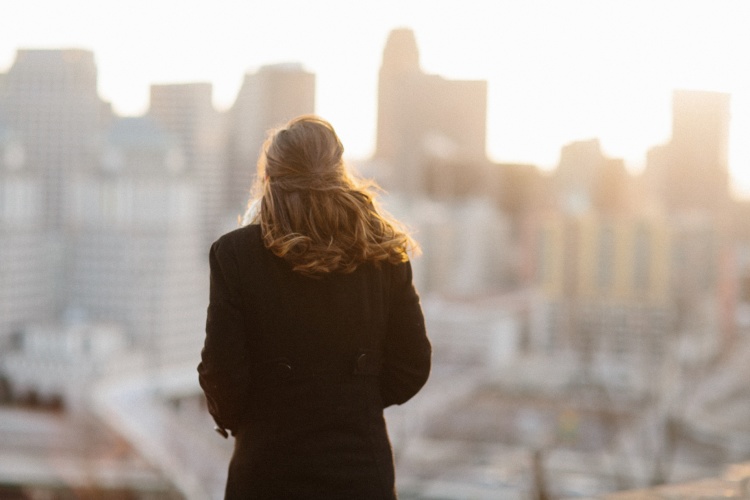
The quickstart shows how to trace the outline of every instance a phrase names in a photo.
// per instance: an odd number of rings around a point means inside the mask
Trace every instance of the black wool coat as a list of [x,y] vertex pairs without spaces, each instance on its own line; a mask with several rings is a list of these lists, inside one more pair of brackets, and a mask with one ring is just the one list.
[[392,453],[382,409],[408,400],[425,384],[430,371],[431,347],[427,337],[419,297],[412,282],[411,264],[362,264],[351,274],[336,273],[319,278],[304,277],[264,247],[259,225],[250,225],[225,234],[212,245],[210,252],[211,281],[205,342],[198,368],[199,380],[207,399],[209,410],[219,426],[232,431],[236,447],[229,466],[226,494],[227,499],[396,499]]

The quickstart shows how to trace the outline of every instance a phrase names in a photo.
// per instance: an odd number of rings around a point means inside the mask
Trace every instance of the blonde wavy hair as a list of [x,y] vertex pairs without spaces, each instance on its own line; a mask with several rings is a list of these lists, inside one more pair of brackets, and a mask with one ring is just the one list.
[[271,132],[264,144],[258,163],[258,173],[254,191],[244,223],[260,223],[264,245],[275,254],[289,262],[294,270],[308,276],[318,277],[333,272],[350,273],[363,263],[402,262],[419,253],[419,247],[402,225],[378,206],[375,193],[379,189],[374,182],[361,180],[349,173],[342,158],[344,148],[330,123],[314,115],[303,115],[292,120],[284,126]]

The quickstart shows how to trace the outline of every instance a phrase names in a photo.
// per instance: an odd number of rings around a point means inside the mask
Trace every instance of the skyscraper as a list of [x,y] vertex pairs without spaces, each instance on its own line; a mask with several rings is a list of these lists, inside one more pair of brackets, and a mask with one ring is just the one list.
[[423,74],[420,67],[418,47],[413,32],[408,29],[396,29],[391,32],[384,48],[378,83],[378,95],[376,156],[388,160],[392,160],[407,153],[400,150],[401,143],[398,138],[400,131],[396,125],[405,119],[403,105],[408,105],[414,98],[414,82],[418,81]]
[[486,164],[486,127],[487,85],[485,81],[455,81],[423,73],[419,64],[419,54],[413,32],[407,29],[397,29],[391,32],[385,46],[379,76],[376,157],[389,171],[381,181],[388,187],[413,193],[426,192],[430,183],[428,163],[442,162],[463,169],[462,177],[472,177],[478,173],[467,171]]
[[676,150],[678,163],[683,164],[687,168],[702,169],[717,172],[726,170],[728,158],[728,138],[730,114],[730,95],[725,93],[702,91],[676,90],[673,95],[672,140],[672,145]]
[[224,196],[226,188],[226,169],[223,149],[225,141],[224,124],[222,118],[212,105],[212,87],[210,83],[186,83],[151,85],[149,115],[165,130],[174,136],[179,142],[180,149],[185,156],[185,173],[196,181],[199,191],[200,212],[199,217],[204,244],[208,245],[222,233],[226,226],[221,220],[224,213]]
[[[44,331],[54,345],[64,345],[65,339],[54,339],[55,334],[76,331],[100,332],[96,324],[106,323],[127,336],[129,343],[163,362],[192,359],[199,347],[209,287],[202,218],[211,213],[211,203],[205,200],[221,182],[210,177],[222,164],[215,156],[222,146],[220,125],[211,105],[211,85],[168,86],[154,90],[153,116],[123,119],[113,117],[108,105],[99,99],[93,53],[81,50],[19,50],[14,65],[0,81],[0,290],[0,344],[7,346],[8,334],[15,334],[13,346],[37,342],[35,332]],[[36,381],[57,376],[53,368]],[[87,355],[87,340],[81,352]]]
[[109,108],[97,95],[97,70],[92,52],[78,49],[48,50],[18,50],[14,63],[4,79],[0,99],[0,119],[4,119],[9,127],[20,135],[26,146],[26,165],[41,181],[42,197],[40,201],[45,228],[60,229],[64,224],[69,206],[68,199],[70,174],[77,170],[89,168],[96,162],[101,127],[108,117]]
[[78,179],[74,196],[75,201],[72,222],[76,228],[75,249],[70,304],[74,310],[80,310],[88,320],[106,320],[123,326],[134,344],[162,356],[193,356],[199,346],[208,288],[205,249],[201,242],[200,233],[198,186],[188,171],[178,138],[164,131],[150,117],[117,119],[105,135],[105,147],[99,167]]
[[565,145],[561,150],[559,163],[553,174],[553,181],[560,200],[561,208],[568,213],[582,213],[592,209],[597,211],[610,213],[627,211],[630,205],[635,203],[631,200],[633,194],[630,190],[630,178],[622,160],[609,158],[603,154],[598,138],[580,141],[575,141]]
[[669,143],[650,154],[648,168],[649,178],[658,184],[653,189],[664,201],[668,209],[673,212],[696,211],[720,211],[726,208],[729,198],[728,152],[730,109],[730,96],[724,93],[703,91],[679,90],[673,93],[672,137]]
[[44,227],[41,185],[27,163],[27,151],[19,136],[0,122],[0,344],[4,343],[8,335],[20,331],[28,321],[47,321],[52,319],[55,287],[50,285],[53,280],[57,255],[55,241]]
[[315,113],[315,75],[303,69],[302,65],[291,63],[265,66],[255,73],[247,73],[235,101],[229,113],[227,153],[228,167],[228,181],[227,209],[232,213],[239,214],[244,211],[255,175],[257,160],[263,143],[269,130],[283,124],[297,115]]

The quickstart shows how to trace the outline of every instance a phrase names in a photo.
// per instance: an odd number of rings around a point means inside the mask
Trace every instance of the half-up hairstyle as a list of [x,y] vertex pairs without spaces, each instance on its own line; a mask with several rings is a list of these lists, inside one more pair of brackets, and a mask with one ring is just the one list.
[[287,125],[272,132],[265,142],[258,163],[255,206],[260,205],[246,222],[259,223],[265,246],[275,254],[289,262],[294,270],[308,276],[319,277],[333,272],[350,273],[363,263],[370,262],[377,264],[384,262],[396,263],[408,261],[408,253],[417,253],[420,249],[401,225],[378,207],[374,193],[376,184],[356,179],[349,173],[342,158],[344,149],[342,144],[330,123],[316,116],[304,115],[290,121]]

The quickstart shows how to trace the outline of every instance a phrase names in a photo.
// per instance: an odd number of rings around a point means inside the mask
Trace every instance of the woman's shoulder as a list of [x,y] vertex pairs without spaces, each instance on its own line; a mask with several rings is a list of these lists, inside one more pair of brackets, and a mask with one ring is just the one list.
[[234,251],[240,249],[245,253],[246,251],[263,247],[261,231],[260,225],[256,224],[251,224],[237,228],[228,232],[219,237],[212,245],[212,249],[217,252]]

